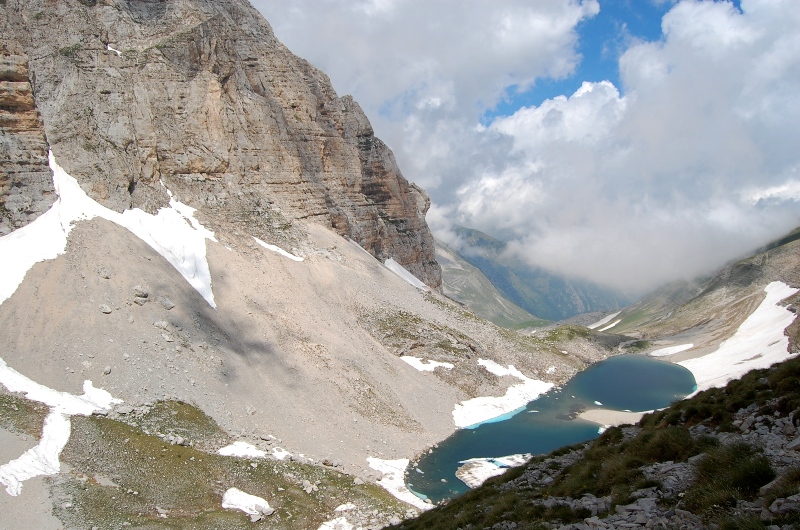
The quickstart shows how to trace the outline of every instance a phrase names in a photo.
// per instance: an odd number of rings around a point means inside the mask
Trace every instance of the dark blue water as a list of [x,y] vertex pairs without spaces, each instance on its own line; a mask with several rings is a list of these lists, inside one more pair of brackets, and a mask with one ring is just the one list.
[[482,424],[476,428],[459,430],[433,450],[411,465],[405,478],[410,489],[431,499],[433,503],[465,493],[469,488],[454,475],[461,461],[474,458],[498,457],[522,453],[543,454],[564,446],[593,439],[599,434],[599,425],[574,418],[578,412],[591,408],[604,408],[616,410],[645,411],[662,408],[694,391],[695,381],[691,373],[681,366],[640,355],[625,355],[611,358],[591,366],[578,374],[561,389],[552,391],[529,403],[523,411],[504,421]]

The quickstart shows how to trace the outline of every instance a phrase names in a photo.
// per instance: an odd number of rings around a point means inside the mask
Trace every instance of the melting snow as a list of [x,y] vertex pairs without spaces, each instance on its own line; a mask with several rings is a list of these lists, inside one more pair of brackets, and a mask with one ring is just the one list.
[[503,474],[508,468],[522,466],[533,456],[530,454],[518,454],[503,457],[491,458],[475,458],[458,462],[463,465],[456,470],[456,477],[463,481],[469,488],[475,488],[481,485],[489,478]]
[[601,332],[605,331],[614,327],[621,322],[621,319],[619,319],[608,325],[604,327],[599,330]]
[[267,453],[246,442],[241,441],[237,441],[232,444],[224,447],[218,450],[218,454],[225,456],[230,456],[250,458],[263,458],[267,456]]
[[589,329],[595,329],[609,322],[615,317],[621,313],[621,311],[618,311],[618,312],[608,315],[600,320],[586,327]]
[[428,290],[427,286],[401,265],[391,258],[389,258],[384,263],[387,268],[396,274],[406,282],[420,290]]
[[724,386],[728,381],[740,377],[752,369],[765,368],[789,358],[788,347],[788,338],[782,333],[794,320],[795,314],[777,304],[782,300],[796,293],[798,289],[792,288],[781,282],[772,282],[764,290],[767,294],[765,298],[752,314],[741,324],[735,334],[720,344],[717,350],[707,355],[677,363],[689,369],[693,374],[697,383],[697,392],[711,388]]
[[398,499],[412,505],[421,510],[427,510],[432,508],[432,505],[426,503],[420,498],[415,495],[405,486],[404,479],[405,471],[409,463],[409,459],[384,460],[370,457],[367,460],[371,468],[380,472],[383,474],[382,479],[378,481],[378,485],[382,486],[388,492]]
[[255,237],[253,238],[258,244],[267,249],[295,261],[300,262],[304,261],[304,258],[297,256],[286,251],[279,247],[265,242]]
[[441,367],[447,369],[451,369],[455,366],[450,363],[436,361],[432,360],[424,361],[420,358],[412,356],[402,356],[399,358],[419,371],[433,371],[437,367]]
[[666,356],[685,351],[692,348],[695,344],[691,343],[689,344],[685,344],[667,347],[655,350],[649,353],[648,355],[653,357]]
[[317,530],[354,530],[354,525],[350,524],[345,517],[339,517],[329,521],[324,522]]
[[552,388],[554,384],[528,378],[512,365],[504,367],[493,361],[480,359],[478,363],[490,372],[499,376],[512,376],[520,379],[522,383],[509,387],[504,396],[496,397],[479,397],[464,401],[456,405],[452,413],[455,425],[460,428],[474,428],[480,425],[502,417],[503,419],[523,410],[526,404]]
[[281,461],[291,456],[291,453],[280,447],[277,447],[273,448],[272,453],[273,457]]
[[76,180],[65,172],[56,162],[51,151],[49,158],[55,188],[59,197],[50,209],[28,225],[0,238],[0,269],[4,272],[0,285],[0,304],[15,292],[29,269],[37,262],[55,258],[65,251],[68,235],[76,221],[98,217],[106,219],[126,228],[149,245],[171,263],[212,307],[216,307],[211,286],[211,278],[206,256],[205,239],[215,241],[213,232],[207,230],[193,217],[194,209],[173,199],[170,192],[170,206],[159,210],[155,217],[139,209],[126,210],[121,214],[104,207],[87,196]]
[[84,394],[80,396],[54,390],[33,381],[10,367],[0,357],[0,382],[8,391],[24,393],[27,399],[39,402],[52,408],[45,419],[39,444],[26,452],[18,458],[0,467],[0,482],[5,486],[8,493],[13,496],[19,495],[24,481],[37,476],[57,474],[60,469],[60,453],[68,442],[71,431],[70,415],[90,415],[96,411],[109,410],[112,404],[121,402],[105,390],[95,388],[89,380],[84,382]]
[[122,54],[119,50],[114,49],[110,44],[107,44],[107,50],[110,51],[114,52],[119,56],[123,55]]
[[274,511],[265,499],[244,492],[236,488],[229,488],[224,494],[222,502],[222,508],[227,509],[237,509],[242,511],[249,515],[271,515]]

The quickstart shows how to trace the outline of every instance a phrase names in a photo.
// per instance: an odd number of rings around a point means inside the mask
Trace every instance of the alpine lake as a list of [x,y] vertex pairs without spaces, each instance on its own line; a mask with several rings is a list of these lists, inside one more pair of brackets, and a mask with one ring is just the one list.
[[517,454],[546,454],[561,447],[590,440],[598,436],[603,429],[597,424],[580,419],[577,413],[594,408],[638,412],[662,408],[691,394],[696,388],[695,379],[690,371],[681,366],[642,355],[630,354],[617,356],[594,364],[579,373],[561,388],[552,390],[515,412],[484,423],[459,430],[410,465],[406,474],[406,485],[414,493],[435,503],[458,496],[469,490],[468,486],[456,477],[456,472],[465,460],[476,458],[495,458]]

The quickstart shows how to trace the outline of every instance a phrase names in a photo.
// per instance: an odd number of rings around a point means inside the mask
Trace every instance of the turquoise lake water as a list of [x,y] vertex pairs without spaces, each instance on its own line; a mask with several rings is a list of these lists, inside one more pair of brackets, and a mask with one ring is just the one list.
[[531,402],[520,412],[508,419],[458,431],[410,466],[406,475],[406,483],[411,490],[435,503],[465,493],[469,488],[454,475],[461,461],[473,458],[490,458],[522,453],[544,454],[561,447],[592,439],[599,435],[599,425],[573,418],[577,412],[592,408],[603,408],[616,410],[645,411],[662,408],[694,391],[696,384],[690,371],[680,366],[641,355],[622,355],[594,364],[578,374],[560,389],[552,391]]

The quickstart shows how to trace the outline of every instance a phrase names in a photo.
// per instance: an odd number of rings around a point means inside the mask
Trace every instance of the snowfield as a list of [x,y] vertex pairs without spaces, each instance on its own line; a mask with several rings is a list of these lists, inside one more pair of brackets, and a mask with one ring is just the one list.
[[380,472],[384,475],[377,483],[396,498],[422,510],[430,510],[433,506],[425,502],[413,493],[406,487],[404,477],[406,469],[409,463],[409,459],[384,460],[370,457],[367,460],[370,467],[375,470]]
[[168,208],[161,208],[155,216],[137,208],[119,213],[104,207],[86,195],[76,180],[65,172],[56,162],[51,151],[48,158],[58,199],[51,208],[28,225],[0,238],[0,270],[5,271],[0,283],[0,303],[9,298],[19,286],[28,270],[38,262],[55,258],[65,252],[68,234],[76,222],[100,217],[126,228],[163,256],[203,297],[212,307],[216,308],[212,290],[210,273],[206,255],[206,239],[216,241],[213,232],[206,229],[193,217],[195,209],[175,200],[169,191],[170,200]]
[[55,390],[35,382],[10,367],[0,357],[0,382],[9,392],[24,393],[27,399],[45,404],[52,408],[45,419],[39,444],[27,451],[20,457],[0,467],[0,481],[5,487],[9,495],[18,496],[21,492],[23,482],[33,477],[57,474],[60,470],[60,454],[70,438],[71,430],[70,415],[88,416],[97,411],[105,411],[110,409],[112,405],[122,401],[112,397],[110,393],[102,389],[95,388],[89,380],[85,381],[83,386],[84,394],[79,396]]
[[654,357],[666,356],[685,351],[694,347],[694,343],[688,343],[690,344],[685,344],[667,347],[659,349],[653,351],[648,354],[649,356]]
[[288,258],[294,261],[300,262],[304,261],[304,258],[295,255],[279,247],[265,242],[258,238],[254,237],[253,238],[258,244],[264,248]]
[[440,362],[431,360],[425,361],[422,359],[417,357],[404,355],[399,358],[419,371],[428,371],[433,372],[435,368],[440,367],[444,368],[448,370],[454,368],[453,364],[445,362]]
[[522,383],[509,387],[504,396],[496,397],[479,397],[464,401],[456,405],[452,413],[455,425],[460,428],[475,428],[484,423],[506,419],[516,413],[522,411],[527,404],[554,387],[552,383],[531,379],[524,375],[512,365],[505,367],[491,360],[478,359],[478,363],[491,373],[498,376],[510,376],[520,379]]
[[766,297],[751,315],[740,325],[735,334],[720,344],[717,350],[704,356],[676,363],[685,367],[691,371],[697,383],[696,393],[714,387],[722,387],[730,380],[738,378],[753,369],[766,368],[790,357],[788,350],[788,339],[783,332],[794,320],[796,315],[778,304],[782,300],[799,291],[778,281],[770,283],[765,289]]
[[385,261],[384,265],[390,270],[396,274],[405,281],[418,289],[426,291],[429,289],[426,285],[393,259],[391,257]]
[[489,478],[503,474],[507,469],[524,465],[533,456],[530,454],[517,454],[503,457],[491,458],[474,458],[459,462],[462,466],[456,471],[456,477],[471,488],[475,488],[481,485]]

